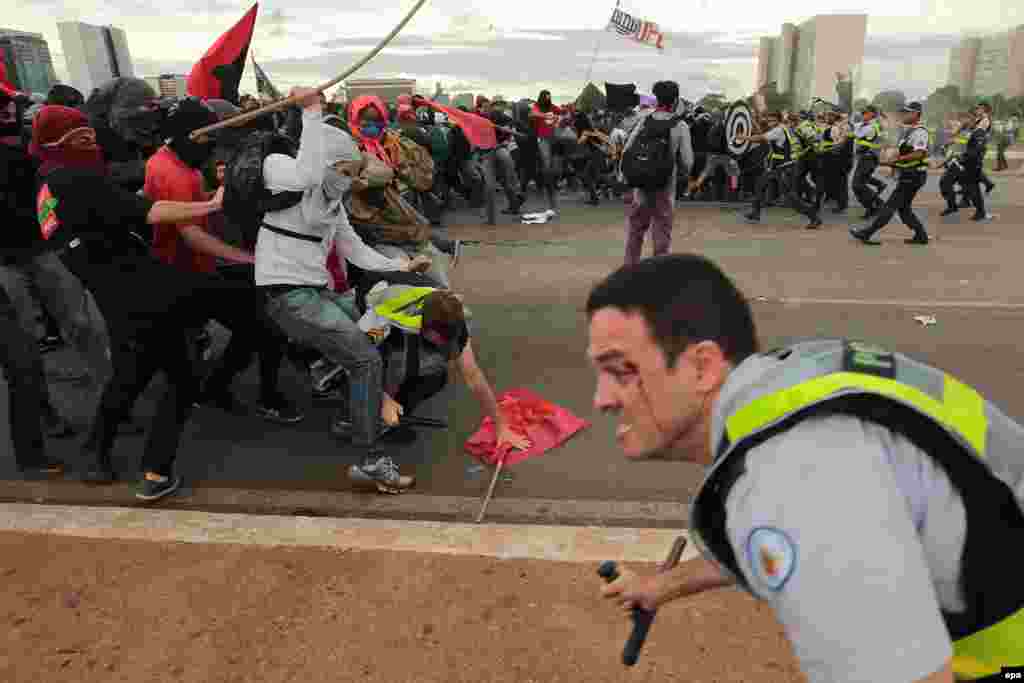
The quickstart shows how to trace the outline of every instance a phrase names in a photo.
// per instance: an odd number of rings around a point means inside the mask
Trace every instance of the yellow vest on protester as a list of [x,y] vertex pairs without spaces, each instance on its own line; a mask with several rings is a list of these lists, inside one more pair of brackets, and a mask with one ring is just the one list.
[[742,585],[747,586],[726,533],[725,504],[730,489],[742,473],[745,459],[750,449],[812,414],[848,414],[903,433],[944,470],[963,501],[968,525],[961,566],[961,586],[968,609],[962,614],[943,613],[954,647],[954,672],[961,681],[999,674],[1001,667],[1024,665],[1024,583],[1019,567],[1011,568],[1024,544],[1024,511],[1021,503],[995,470],[1024,469],[1024,429],[969,387],[945,372],[876,347],[839,340],[819,340],[799,344],[768,354],[781,361],[721,407],[722,420],[716,422],[712,439],[717,457],[694,502],[690,517],[694,536],[705,557],[712,558]]

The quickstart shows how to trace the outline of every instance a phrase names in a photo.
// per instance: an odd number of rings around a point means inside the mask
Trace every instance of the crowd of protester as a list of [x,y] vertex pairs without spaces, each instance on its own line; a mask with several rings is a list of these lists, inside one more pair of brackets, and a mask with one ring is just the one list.
[[[162,99],[143,80],[119,77],[85,97],[70,87],[56,86],[44,104],[32,106],[15,93],[0,92],[0,181],[6,224],[0,245],[0,355],[9,384],[11,433],[18,467],[29,477],[50,477],[72,469],[84,481],[100,485],[117,479],[111,456],[117,436],[143,430],[132,414],[137,399],[158,372],[166,379],[141,455],[138,498],[157,501],[181,486],[174,465],[185,424],[196,407],[234,414],[250,411],[285,427],[303,420],[295,399],[281,391],[279,377],[285,358],[304,368],[315,397],[337,402],[330,432],[360,454],[348,473],[354,484],[396,494],[415,484],[391,456],[392,445],[416,438],[412,412],[446,386],[450,369],[457,370],[478,400],[482,414],[494,418],[499,442],[523,449],[529,444],[505,425],[488,381],[474,359],[471,315],[449,283],[462,245],[445,237],[445,214],[463,202],[494,217],[496,196],[505,198],[502,212],[536,224],[557,219],[561,193],[581,191],[587,204],[621,200],[627,213],[626,263],[639,261],[646,233],[651,232],[655,254],[669,251],[675,203],[692,200],[753,202],[747,219],[758,221],[763,205],[792,204],[818,228],[824,202],[847,211],[851,186],[868,219],[886,211],[888,180],[875,176],[891,126],[872,108],[852,118],[840,111],[759,112],[746,154],[731,154],[725,108],[712,111],[686,105],[673,81],[655,83],[652,98],[631,109],[583,111],[553,104],[549,91],[516,103],[479,97],[471,112],[493,124],[497,145],[487,149],[475,148],[461,126],[423,98],[406,97],[391,105],[372,95],[334,103],[312,89],[293,89],[302,106],[197,136],[195,132],[260,105],[248,95],[236,106],[224,100]],[[989,134],[997,134],[998,171],[1017,133],[1014,122],[993,127],[983,104],[974,112],[956,117],[942,164],[948,213],[971,204],[979,220],[988,218],[979,186],[991,184],[982,166]],[[84,361],[96,407],[77,462],[64,464],[47,454],[45,438],[70,438],[76,431],[53,405],[40,355],[62,344],[70,346]],[[231,387],[254,360],[259,370],[259,399],[244,406]],[[219,358],[209,359],[211,319],[231,331],[230,341]],[[524,213],[534,195],[543,211]]]

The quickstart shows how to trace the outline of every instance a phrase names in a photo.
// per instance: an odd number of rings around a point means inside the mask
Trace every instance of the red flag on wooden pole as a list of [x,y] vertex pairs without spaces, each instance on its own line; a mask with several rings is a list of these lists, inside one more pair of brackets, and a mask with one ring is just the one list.
[[205,99],[223,99],[239,106],[239,94],[238,90],[252,38],[258,9],[258,2],[246,14],[240,21],[220,37],[192,69],[187,80],[187,94]]

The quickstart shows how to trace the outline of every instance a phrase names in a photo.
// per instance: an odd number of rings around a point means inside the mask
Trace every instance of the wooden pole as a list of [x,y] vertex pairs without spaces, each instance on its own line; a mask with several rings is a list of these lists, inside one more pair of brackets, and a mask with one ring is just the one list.
[[[297,104],[308,95],[301,97],[289,97],[267,105],[251,112],[245,112],[211,125],[193,131],[189,136],[194,140],[209,133],[223,128],[239,126],[270,113],[282,110]],[[343,81],[370,61],[404,28],[426,2],[426,0],[417,0],[413,7],[392,31],[380,41],[378,45],[365,56],[342,73],[331,80],[317,87],[315,91],[321,93]]]

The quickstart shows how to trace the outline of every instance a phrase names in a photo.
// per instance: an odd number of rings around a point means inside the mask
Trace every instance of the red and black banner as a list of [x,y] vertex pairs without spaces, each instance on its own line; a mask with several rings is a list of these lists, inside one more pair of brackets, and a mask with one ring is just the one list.
[[187,81],[187,91],[189,95],[206,99],[223,99],[239,106],[239,85],[244,70],[248,52],[252,40],[258,8],[256,3],[238,23],[221,36],[192,69]]

